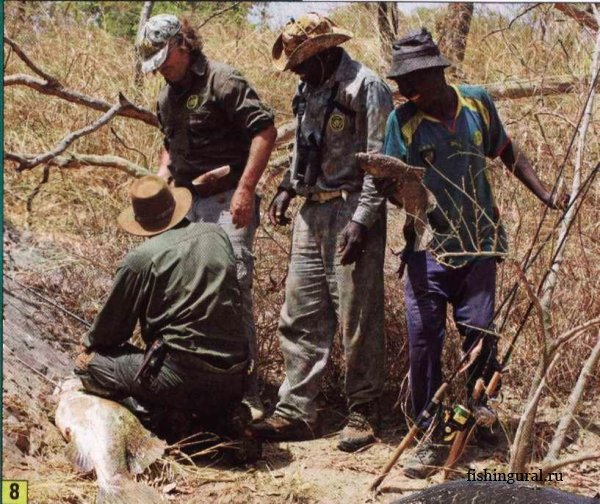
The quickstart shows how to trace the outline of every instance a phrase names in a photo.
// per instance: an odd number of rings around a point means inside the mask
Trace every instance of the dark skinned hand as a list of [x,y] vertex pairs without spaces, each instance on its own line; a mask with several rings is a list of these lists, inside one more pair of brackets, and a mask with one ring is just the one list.
[[546,205],[551,209],[565,211],[569,203],[570,198],[570,194],[564,193],[561,195],[554,195],[553,197],[549,191],[546,196],[543,200]]
[[373,182],[376,189],[379,193],[387,198],[394,204],[401,207],[401,203],[394,197],[396,191],[397,183],[394,179],[388,178],[373,178]]
[[354,221],[350,221],[341,232],[341,238],[338,250],[341,254],[341,265],[348,265],[357,261],[364,251],[366,243],[367,227]]
[[282,225],[286,225],[290,223],[291,219],[285,215],[293,196],[289,191],[283,190],[275,195],[269,206],[268,211],[269,220],[273,226]]

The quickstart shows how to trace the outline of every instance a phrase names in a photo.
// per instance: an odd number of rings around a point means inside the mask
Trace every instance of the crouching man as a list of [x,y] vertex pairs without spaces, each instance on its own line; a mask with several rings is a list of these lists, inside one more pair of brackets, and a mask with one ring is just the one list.
[[[161,177],[147,176],[133,182],[131,189],[131,205],[120,214],[117,222],[127,233],[150,238],[126,255],[119,267],[109,296],[83,340],[85,350],[76,358],[76,371],[88,391],[151,411],[168,411],[169,432],[165,435],[170,442],[188,433],[173,421],[176,413],[189,420],[196,414],[215,421],[216,428],[227,434],[233,416],[246,415],[250,421],[250,413],[240,406],[247,379],[249,356],[247,333],[243,329],[240,291],[236,274],[236,263],[231,244],[224,231],[215,224],[189,222],[185,217],[191,207],[192,197],[188,188],[170,188]],[[128,343],[138,322],[146,352]]]

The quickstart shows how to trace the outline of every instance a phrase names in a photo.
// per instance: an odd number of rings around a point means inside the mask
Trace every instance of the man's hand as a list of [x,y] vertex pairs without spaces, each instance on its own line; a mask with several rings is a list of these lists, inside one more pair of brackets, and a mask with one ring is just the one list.
[[394,204],[401,207],[403,205],[395,198],[396,188],[398,183],[394,179],[388,178],[377,178],[373,177],[373,182],[376,189],[379,193],[387,198]]
[[570,198],[570,194],[565,192],[561,194],[556,194],[552,195],[551,191],[546,191],[546,194],[542,200],[550,209],[559,210],[566,210],[569,203]]
[[230,206],[230,212],[232,216],[232,222],[236,228],[243,228],[249,225],[252,221],[254,210],[254,191],[239,185],[233,195]]
[[282,225],[288,225],[292,220],[286,216],[286,212],[292,199],[292,195],[288,190],[284,190],[275,195],[269,206],[268,212],[269,220],[273,226]]
[[353,263],[358,260],[362,253],[364,252],[367,230],[366,226],[352,221],[350,221],[341,232],[341,242],[338,251],[342,254],[341,261],[341,265],[348,265]]
[[88,367],[90,362],[94,356],[94,353],[83,345],[80,345],[78,349],[78,354],[75,359],[74,367],[76,372],[84,373],[87,372]]

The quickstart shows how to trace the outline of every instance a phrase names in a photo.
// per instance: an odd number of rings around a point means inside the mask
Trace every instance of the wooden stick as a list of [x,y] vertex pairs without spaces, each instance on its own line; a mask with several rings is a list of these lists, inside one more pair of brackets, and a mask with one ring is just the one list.
[[[386,464],[382,472],[372,483],[369,488],[372,491],[376,491],[380,485],[387,476],[399,458],[420,430],[419,422],[420,418],[417,419],[417,420],[403,439]],[[431,401],[431,402],[435,408],[441,401],[448,386],[448,382],[444,382],[438,389]]]

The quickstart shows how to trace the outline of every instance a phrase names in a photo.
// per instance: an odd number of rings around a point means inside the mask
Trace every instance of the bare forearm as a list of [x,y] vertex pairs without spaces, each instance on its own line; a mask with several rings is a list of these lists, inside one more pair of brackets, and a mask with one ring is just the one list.
[[504,150],[500,156],[503,162],[510,171],[541,201],[548,204],[550,197],[550,191],[548,191],[535,172],[530,162],[525,155],[512,141]]
[[172,175],[168,167],[170,160],[169,152],[165,149],[162,150],[161,156],[158,170],[157,175],[163,178],[168,180]]
[[277,136],[277,131],[274,126],[271,126],[261,131],[253,137],[247,162],[242,175],[240,179],[239,186],[251,191],[254,191],[266,167]]

